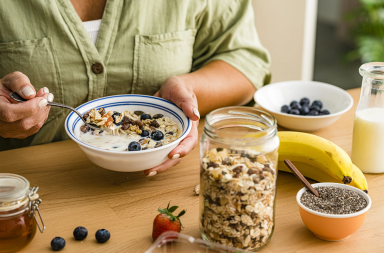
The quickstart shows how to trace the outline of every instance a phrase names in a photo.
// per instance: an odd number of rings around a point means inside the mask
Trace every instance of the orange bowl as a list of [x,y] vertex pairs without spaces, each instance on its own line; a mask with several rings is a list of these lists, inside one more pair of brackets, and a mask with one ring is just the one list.
[[302,220],[308,229],[317,237],[324,240],[331,241],[338,241],[346,239],[360,228],[364,221],[367,213],[371,206],[371,199],[366,193],[359,189],[354,187],[342,184],[334,183],[319,183],[315,184],[312,184],[313,187],[330,186],[342,188],[346,189],[351,190],[358,193],[365,198],[368,204],[364,209],[358,212],[350,214],[341,214],[343,215],[321,213],[310,209],[303,205],[300,201],[301,196],[307,189],[306,187],[302,188],[297,194],[296,199],[299,206],[299,209]]

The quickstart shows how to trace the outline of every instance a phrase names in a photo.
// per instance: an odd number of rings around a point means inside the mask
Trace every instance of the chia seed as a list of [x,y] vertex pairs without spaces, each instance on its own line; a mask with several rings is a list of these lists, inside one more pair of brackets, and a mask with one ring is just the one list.
[[366,200],[358,193],[351,190],[330,186],[326,186],[324,187],[314,187],[318,192],[320,196],[318,198],[314,195],[308,190],[301,196],[300,201],[303,205],[312,210],[323,213],[328,214],[349,214],[358,212],[364,209],[368,204]]

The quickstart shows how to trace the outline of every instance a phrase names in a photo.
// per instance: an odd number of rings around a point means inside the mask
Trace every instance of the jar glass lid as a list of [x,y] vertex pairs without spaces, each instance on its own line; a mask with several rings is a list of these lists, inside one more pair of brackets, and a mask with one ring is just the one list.
[[0,207],[2,203],[7,202],[13,200],[23,199],[24,198],[29,194],[30,190],[30,185],[29,181],[25,178],[21,176],[14,174],[4,173],[0,173]]

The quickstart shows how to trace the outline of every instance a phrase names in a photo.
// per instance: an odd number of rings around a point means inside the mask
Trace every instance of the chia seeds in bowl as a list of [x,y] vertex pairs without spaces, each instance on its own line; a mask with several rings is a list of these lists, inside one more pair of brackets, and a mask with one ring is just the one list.
[[321,197],[317,197],[307,190],[307,191],[303,193],[300,199],[301,204],[310,209],[321,213],[341,215],[346,214],[350,214],[358,212],[366,208],[368,204],[365,198],[360,194],[356,192],[351,190],[338,187],[330,186],[315,187]]

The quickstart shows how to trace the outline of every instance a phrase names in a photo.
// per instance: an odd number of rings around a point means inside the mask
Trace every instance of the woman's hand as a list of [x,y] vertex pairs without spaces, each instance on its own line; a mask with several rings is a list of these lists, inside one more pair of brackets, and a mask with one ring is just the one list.
[[[23,139],[38,132],[48,117],[50,106],[47,106],[47,101],[53,101],[53,94],[49,93],[48,88],[43,88],[36,92],[29,79],[27,76],[20,72],[13,72],[0,79],[0,136],[7,138],[14,138]],[[9,97],[10,92],[15,92],[29,101],[18,103]]]
[[197,99],[193,91],[192,86],[188,85],[182,78],[174,76],[169,78],[165,80],[160,89],[155,95],[156,96],[163,98],[172,102],[182,109],[185,114],[192,120],[192,128],[190,132],[186,138],[180,142],[180,144],[168,154],[169,159],[162,164],[151,169],[144,171],[145,175],[149,176],[153,176],[166,170],[180,163],[182,157],[186,156],[197,145],[198,141],[198,127],[200,116],[198,109]]

